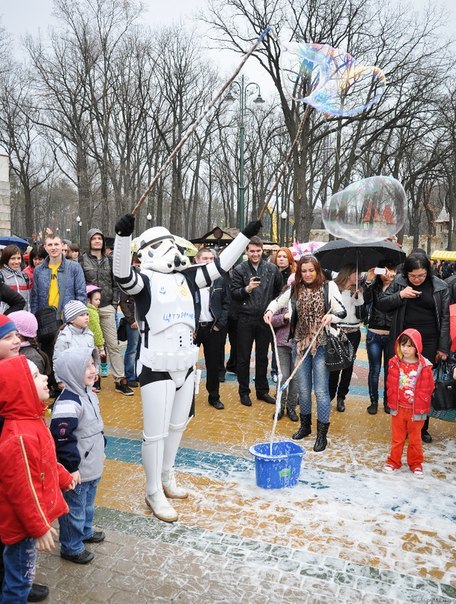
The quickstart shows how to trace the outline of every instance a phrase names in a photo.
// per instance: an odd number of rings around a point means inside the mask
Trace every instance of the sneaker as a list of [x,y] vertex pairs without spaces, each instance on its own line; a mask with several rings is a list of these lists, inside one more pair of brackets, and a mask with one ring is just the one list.
[[387,473],[392,473],[398,470],[396,468],[390,464],[386,464],[383,469],[384,472]]
[[85,549],[81,553],[77,555],[73,555],[65,554],[61,552],[60,556],[64,559],[77,564],[87,564],[91,562],[94,558],[94,554]]
[[418,478],[423,478],[424,476],[423,469],[420,467],[418,467],[413,470],[412,471],[414,475]]
[[83,539],[83,543],[96,543],[94,544],[100,543],[104,541],[106,537],[105,533],[102,531],[94,531],[94,533],[89,537],[85,539]]
[[134,394],[127,384],[126,378],[122,378],[120,381],[115,383],[115,389],[121,393],[127,396],[130,396]]
[[127,386],[130,388],[135,388],[139,387],[139,382],[135,380],[129,381],[128,379],[127,382]]
[[36,583],[33,583],[26,602],[40,602],[44,600],[48,597],[49,593],[49,589],[47,586]]

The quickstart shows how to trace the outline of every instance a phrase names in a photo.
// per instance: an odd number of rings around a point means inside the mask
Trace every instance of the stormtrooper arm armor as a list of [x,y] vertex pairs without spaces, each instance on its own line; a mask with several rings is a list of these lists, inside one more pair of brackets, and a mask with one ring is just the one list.
[[131,295],[135,295],[142,291],[144,284],[142,278],[138,272],[133,270],[131,263],[131,236],[127,237],[116,235],[113,254],[113,273],[120,288],[126,293]]
[[219,258],[215,261],[202,266],[198,271],[195,281],[197,286],[201,288],[209,286],[214,281],[228,271],[229,271],[239,257],[243,254],[250,239],[241,233],[239,233],[236,237],[222,252]]

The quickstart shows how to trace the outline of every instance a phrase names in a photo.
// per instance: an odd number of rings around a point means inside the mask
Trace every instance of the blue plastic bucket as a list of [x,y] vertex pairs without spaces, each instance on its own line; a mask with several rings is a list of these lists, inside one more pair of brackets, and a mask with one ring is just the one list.
[[272,453],[271,451],[271,442],[257,444],[250,447],[249,451],[255,458],[256,482],[259,487],[267,489],[274,489],[291,487],[296,485],[299,478],[302,458],[306,451],[299,445],[291,441],[272,442]]

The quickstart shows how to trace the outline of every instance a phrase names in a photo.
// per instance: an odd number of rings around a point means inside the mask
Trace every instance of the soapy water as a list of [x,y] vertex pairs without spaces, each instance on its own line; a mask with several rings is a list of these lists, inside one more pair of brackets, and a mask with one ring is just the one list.
[[331,196],[322,209],[322,219],[326,230],[336,237],[343,238],[354,243],[366,243],[383,240],[393,236],[403,228],[406,217],[406,195],[401,183],[391,176],[375,176],[357,181]]
[[341,49],[332,47],[327,44],[281,42],[280,64],[283,84],[291,99],[309,104],[320,112],[340,117],[348,117],[357,115],[370,108],[374,103],[378,102],[385,91],[386,85],[386,79],[380,67],[362,65],[349,54]]

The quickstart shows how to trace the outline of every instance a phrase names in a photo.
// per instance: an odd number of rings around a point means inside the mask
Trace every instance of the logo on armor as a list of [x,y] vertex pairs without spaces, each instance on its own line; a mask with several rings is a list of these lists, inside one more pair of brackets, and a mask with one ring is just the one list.
[[166,295],[166,293],[167,293],[165,288],[162,285],[159,290],[159,294]]
[[184,284],[180,286],[178,290],[178,294],[180,297],[184,297],[184,298],[188,296],[190,292],[189,291],[187,287]]

